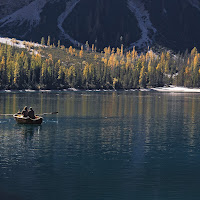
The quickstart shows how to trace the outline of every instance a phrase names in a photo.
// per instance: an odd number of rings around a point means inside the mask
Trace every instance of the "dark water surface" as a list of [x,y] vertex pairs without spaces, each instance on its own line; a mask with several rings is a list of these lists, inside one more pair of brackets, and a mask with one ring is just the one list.
[[166,94],[146,92],[54,92],[52,93],[0,93],[0,113],[14,113],[25,105],[32,106],[37,113],[59,111],[58,116],[45,116],[42,126],[17,125],[12,117],[0,116],[0,199],[39,200],[127,200],[160,200],[177,199],[183,200],[200,199],[200,96],[196,94]]

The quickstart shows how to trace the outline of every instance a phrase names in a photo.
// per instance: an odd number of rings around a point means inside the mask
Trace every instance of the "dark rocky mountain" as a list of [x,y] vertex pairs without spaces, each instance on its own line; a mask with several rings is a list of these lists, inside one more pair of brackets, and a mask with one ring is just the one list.
[[83,44],[88,40],[90,44],[95,43],[99,49],[109,45],[113,47],[120,46],[122,42],[128,48],[135,46],[142,48],[157,44],[177,51],[180,50],[190,49],[195,46],[200,48],[200,28],[199,24],[200,18],[200,0],[18,0],[1,0],[0,5],[0,35],[22,39],[38,41],[43,37],[51,36],[52,42],[56,43],[58,39],[61,39],[62,43],[66,45],[75,44],[73,45]]

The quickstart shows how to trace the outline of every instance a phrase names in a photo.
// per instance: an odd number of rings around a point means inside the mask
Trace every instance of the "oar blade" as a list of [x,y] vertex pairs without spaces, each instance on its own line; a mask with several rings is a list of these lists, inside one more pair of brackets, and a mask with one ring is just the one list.
[[53,112],[51,113],[44,113],[39,115],[51,115],[58,114],[58,112]]
[[52,114],[58,114],[58,112],[52,112]]

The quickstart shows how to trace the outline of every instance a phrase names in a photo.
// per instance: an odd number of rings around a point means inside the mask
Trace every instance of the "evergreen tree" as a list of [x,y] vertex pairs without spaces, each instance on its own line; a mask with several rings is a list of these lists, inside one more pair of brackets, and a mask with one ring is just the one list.
[[45,45],[45,40],[43,36],[41,39],[41,45]]
[[47,45],[47,46],[51,46],[51,40],[50,36],[48,36]]
[[58,43],[57,47],[60,48],[61,44],[59,39],[58,41]]

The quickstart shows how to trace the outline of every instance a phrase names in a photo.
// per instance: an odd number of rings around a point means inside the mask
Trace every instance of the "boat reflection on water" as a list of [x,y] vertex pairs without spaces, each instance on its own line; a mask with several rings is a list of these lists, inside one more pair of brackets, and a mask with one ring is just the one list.
[[36,125],[20,124],[16,124],[15,126],[17,130],[18,135],[19,133],[23,136],[25,141],[29,140],[29,141],[33,139],[34,135],[35,134],[39,134],[42,126],[40,125]]

